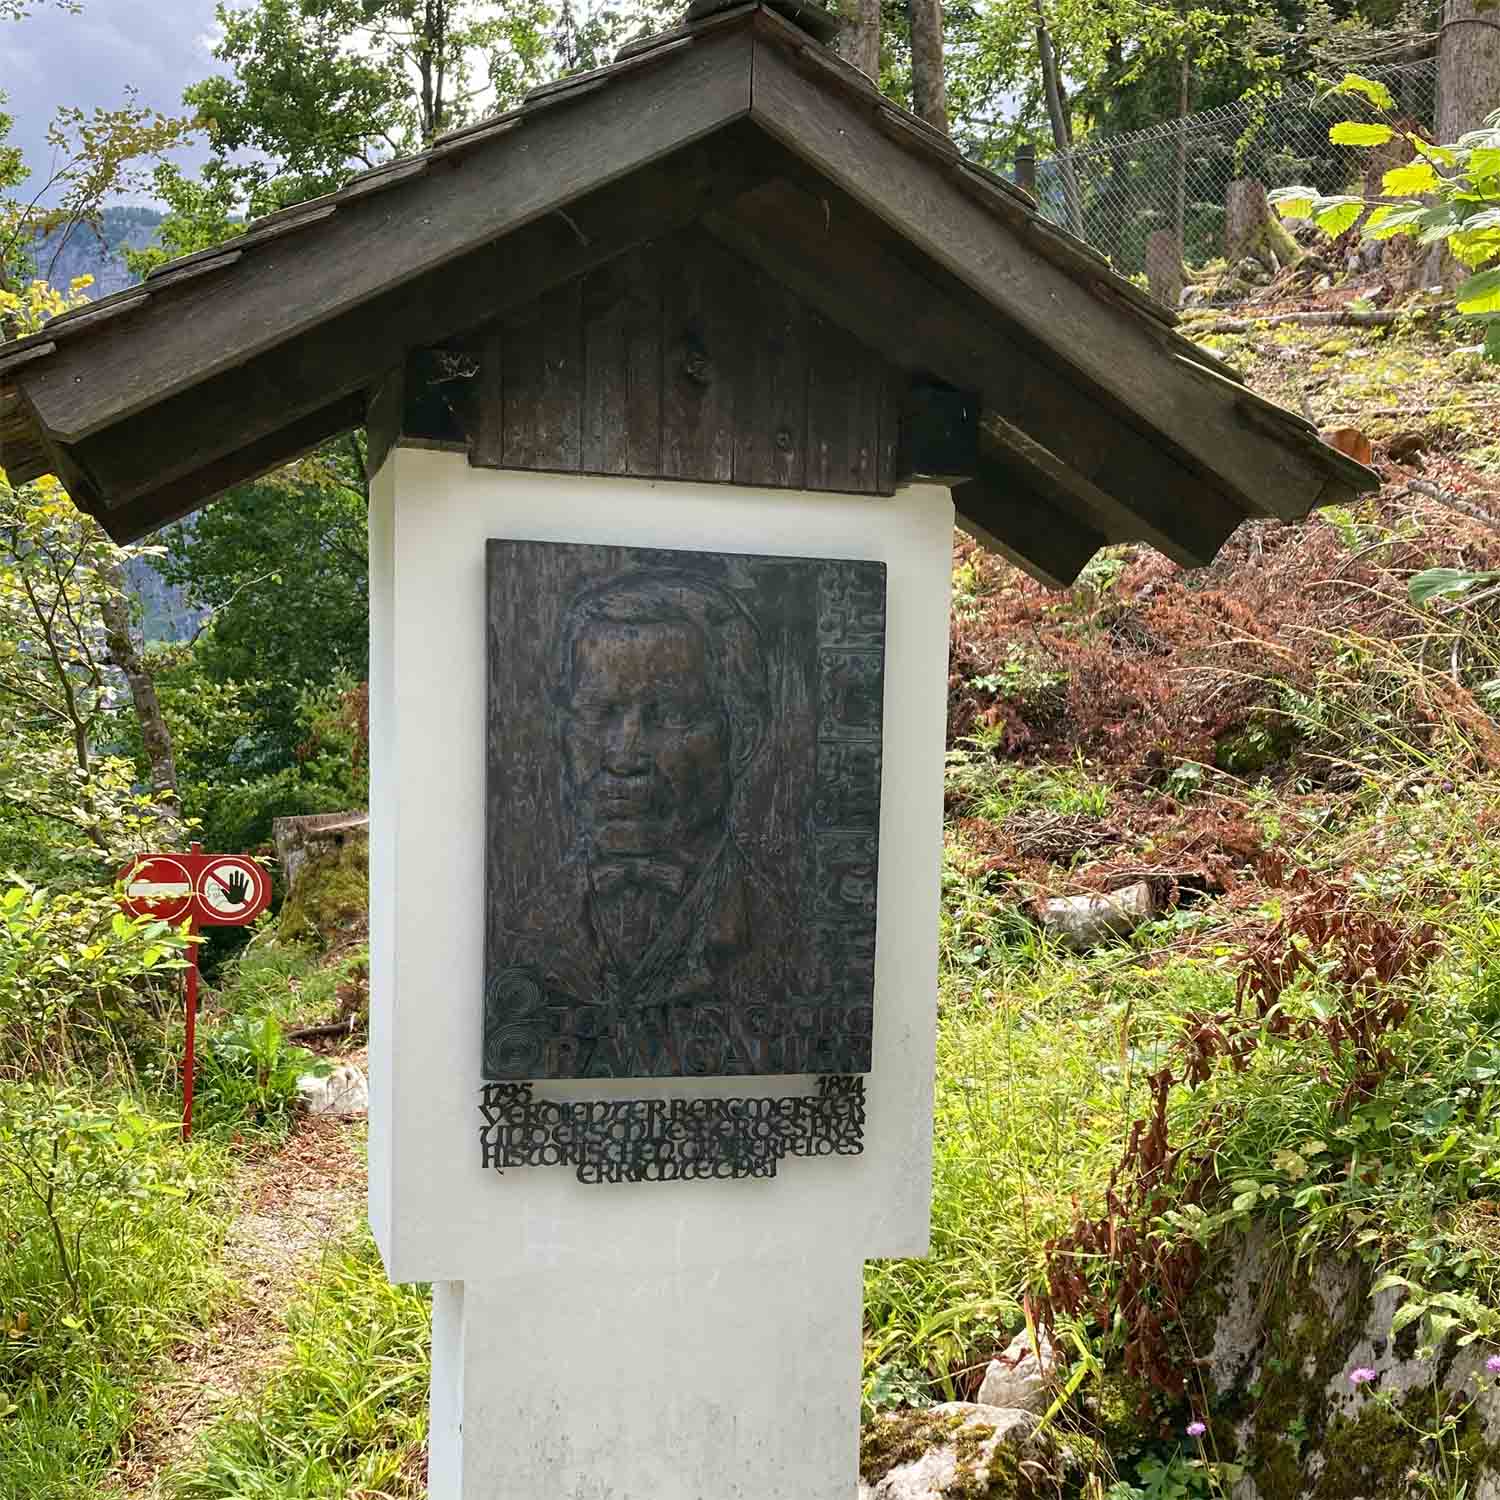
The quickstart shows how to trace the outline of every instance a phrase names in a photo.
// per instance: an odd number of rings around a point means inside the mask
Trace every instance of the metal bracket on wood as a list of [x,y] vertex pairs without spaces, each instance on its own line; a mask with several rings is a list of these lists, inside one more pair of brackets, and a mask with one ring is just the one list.
[[979,471],[978,442],[980,401],[977,395],[935,382],[914,381],[909,388],[902,415],[900,444],[897,463],[899,484],[918,480],[953,485],[975,477]]

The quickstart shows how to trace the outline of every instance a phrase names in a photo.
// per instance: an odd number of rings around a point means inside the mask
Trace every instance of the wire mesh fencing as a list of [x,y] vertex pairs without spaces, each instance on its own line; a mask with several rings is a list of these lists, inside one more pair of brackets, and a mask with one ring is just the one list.
[[[1432,59],[1365,71],[1389,89],[1394,107],[1383,111],[1346,96],[1321,97],[1316,85],[1298,85],[1273,98],[1251,99],[1088,144],[1036,162],[1034,190],[1042,213],[1108,257],[1115,269],[1128,276],[1147,278],[1167,246],[1188,269],[1208,266],[1236,248],[1226,242],[1232,184],[1249,180],[1267,187],[1304,183],[1326,194],[1361,191],[1370,163],[1369,150],[1331,144],[1329,126],[1348,118],[1378,119],[1405,129],[1429,131],[1435,117],[1437,62]],[[1231,302],[1252,294],[1229,277],[1215,302]],[[1151,275],[1154,291],[1168,300],[1178,293]]]

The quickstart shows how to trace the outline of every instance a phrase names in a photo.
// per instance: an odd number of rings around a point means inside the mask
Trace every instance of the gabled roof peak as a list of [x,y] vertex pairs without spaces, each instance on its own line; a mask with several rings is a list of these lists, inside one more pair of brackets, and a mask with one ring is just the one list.
[[696,223],[910,375],[971,392],[989,425],[993,474],[958,494],[970,522],[1054,579],[1071,568],[1035,561],[1046,534],[1074,524],[1082,538],[1146,538],[1184,561],[1203,561],[1243,517],[1291,517],[1375,483],[1369,472],[1322,445],[1304,419],[1248,392],[1228,367],[1174,331],[1175,318],[1083,245],[1042,219],[1029,195],[961,156],[951,141],[897,106],[817,39],[828,23],[804,0],[695,0],[684,26],[628,45],[612,65],[534,90],[518,109],[446,135],[421,155],[385,163],[326,196],[262,218],[233,240],[162,267],[142,284],[54,320],[35,336],[0,347],[0,462],[17,482],[52,469],[116,537],[130,540],[363,420],[372,392],[414,350],[441,345],[647,243]]

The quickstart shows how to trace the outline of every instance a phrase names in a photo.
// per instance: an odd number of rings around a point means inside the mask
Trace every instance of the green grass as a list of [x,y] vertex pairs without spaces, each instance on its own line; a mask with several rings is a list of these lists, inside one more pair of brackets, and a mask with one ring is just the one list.
[[0,1415],[0,1500],[79,1500],[110,1467],[119,1441],[137,1417],[143,1383],[175,1338],[211,1317],[225,1290],[215,1264],[224,1229],[229,1160],[221,1147],[198,1142],[185,1149],[170,1130],[147,1134],[131,1152],[131,1190],[59,1206],[58,1213],[69,1244],[77,1237],[77,1293],[67,1281],[45,1213],[23,1189],[15,1171],[0,1165]]
[[332,964],[306,946],[259,937],[237,956],[214,996],[220,1009],[228,1016],[271,1017],[288,1026],[319,1023],[331,1019],[338,1008],[338,989],[368,962],[367,949],[361,947]]
[[947,787],[961,814],[999,823],[1017,812],[1041,812],[1102,817],[1108,812],[1111,799],[1108,785],[1093,775],[1081,758],[1069,765],[1027,766],[995,759],[998,741],[993,734],[981,733],[948,753]]
[[[1198,1211],[1169,1214],[1161,1233],[1196,1236],[1215,1253],[1232,1248],[1255,1221],[1282,1238],[1293,1257],[1349,1251],[1449,1298],[1423,1337],[1453,1329],[1500,1336],[1500,1156],[1500,852],[1474,831],[1500,819],[1500,784],[1372,783],[1277,823],[1288,858],[1329,880],[1345,877],[1368,910],[1439,927],[1442,956],[1404,984],[1413,996],[1412,1016],[1390,1039],[1394,1064],[1375,1090],[1351,1095],[1348,1051],[1266,1036],[1243,1072],[1221,1062],[1202,1086],[1172,1089],[1169,1114],[1172,1144],[1209,1143],[1220,1183]],[[1131,1123],[1146,1111],[1145,1076],[1165,1062],[1190,1013],[1231,1011],[1247,927],[1265,930],[1292,897],[1264,889],[1261,910],[1197,911],[1189,928],[1159,922],[1127,943],[1079,957],[1054,948],[1033,925],[998,906],[954,859],[945,872],[931,1257],[871,1264],[866,1275],[866,1390],[885,1402],[952,1398],[959,1373],[980,1364],[1022,1326],[1022,1296],[1045,1286],[1045,1245],[1081,1211],[1096,1215]],[[1322,967],[1287,990],[1283,1007],[1299,1019],[1329,1014],[1338,998]],[[1078,1327],[1072,1334],[1104,1368],[1120,1357],[1109,1335]]]
[[[78,1077],[70,1088],[0,1088],[0,1500],[76,1500],[95,1491],[135,1421],[153,1369],[186,1328],[206,1324],[230,1295],[218,1263],[233,1172],[232,1142],[248,1136],[276,1139],[289,1127],[296,1076],[307,1060],[279,1036],[280,1023],[327,1019],[337,1009],[337,989],[364,960],[361,952],[329,966],[298,948],[261,940],[230,961],[200,1029],[200,1084],[194,1141],[187,1147],[178,1139],[180,1019],[157,1042],[144,1099]],[[25,1170],[44,1191],[54,1179],[54,1223],[22,1178]],[[348,1365],[327,1367],[345,1379]]]
[[327,1264],[289,1311],[290,1344],[286,1363],[272,1374],[255,1397],[204,1433],[184,1467],[166,1478],[165,1492],[178,1500],[338,1500],[379,1496],[395,1500],[424,1495],[423,1461],[429,1379],[430,1304],[428,1288],[389,1285],[369,1232],[363,1231]]

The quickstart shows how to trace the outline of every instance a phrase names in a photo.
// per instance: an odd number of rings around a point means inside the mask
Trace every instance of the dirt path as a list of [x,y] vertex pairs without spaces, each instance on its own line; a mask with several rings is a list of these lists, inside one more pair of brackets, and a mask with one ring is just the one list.
[[110,1480],[113,1493],[126,1500],[147,1500],[159,1494],[158,1477],[186,1455],[198,1434],[240,1396],[260,1385],[285,1348],[287,1306],[330,1248],[357,1226],[365,1211],[366,1166],[364,1121],[303,1118],[282,1147],[246,1163],[239,1178],[239,1207],[226,1236],[222,1265],[239,1290],[222,1316],[172,1349],[170,1367],[144,1394],[141,1417]]

